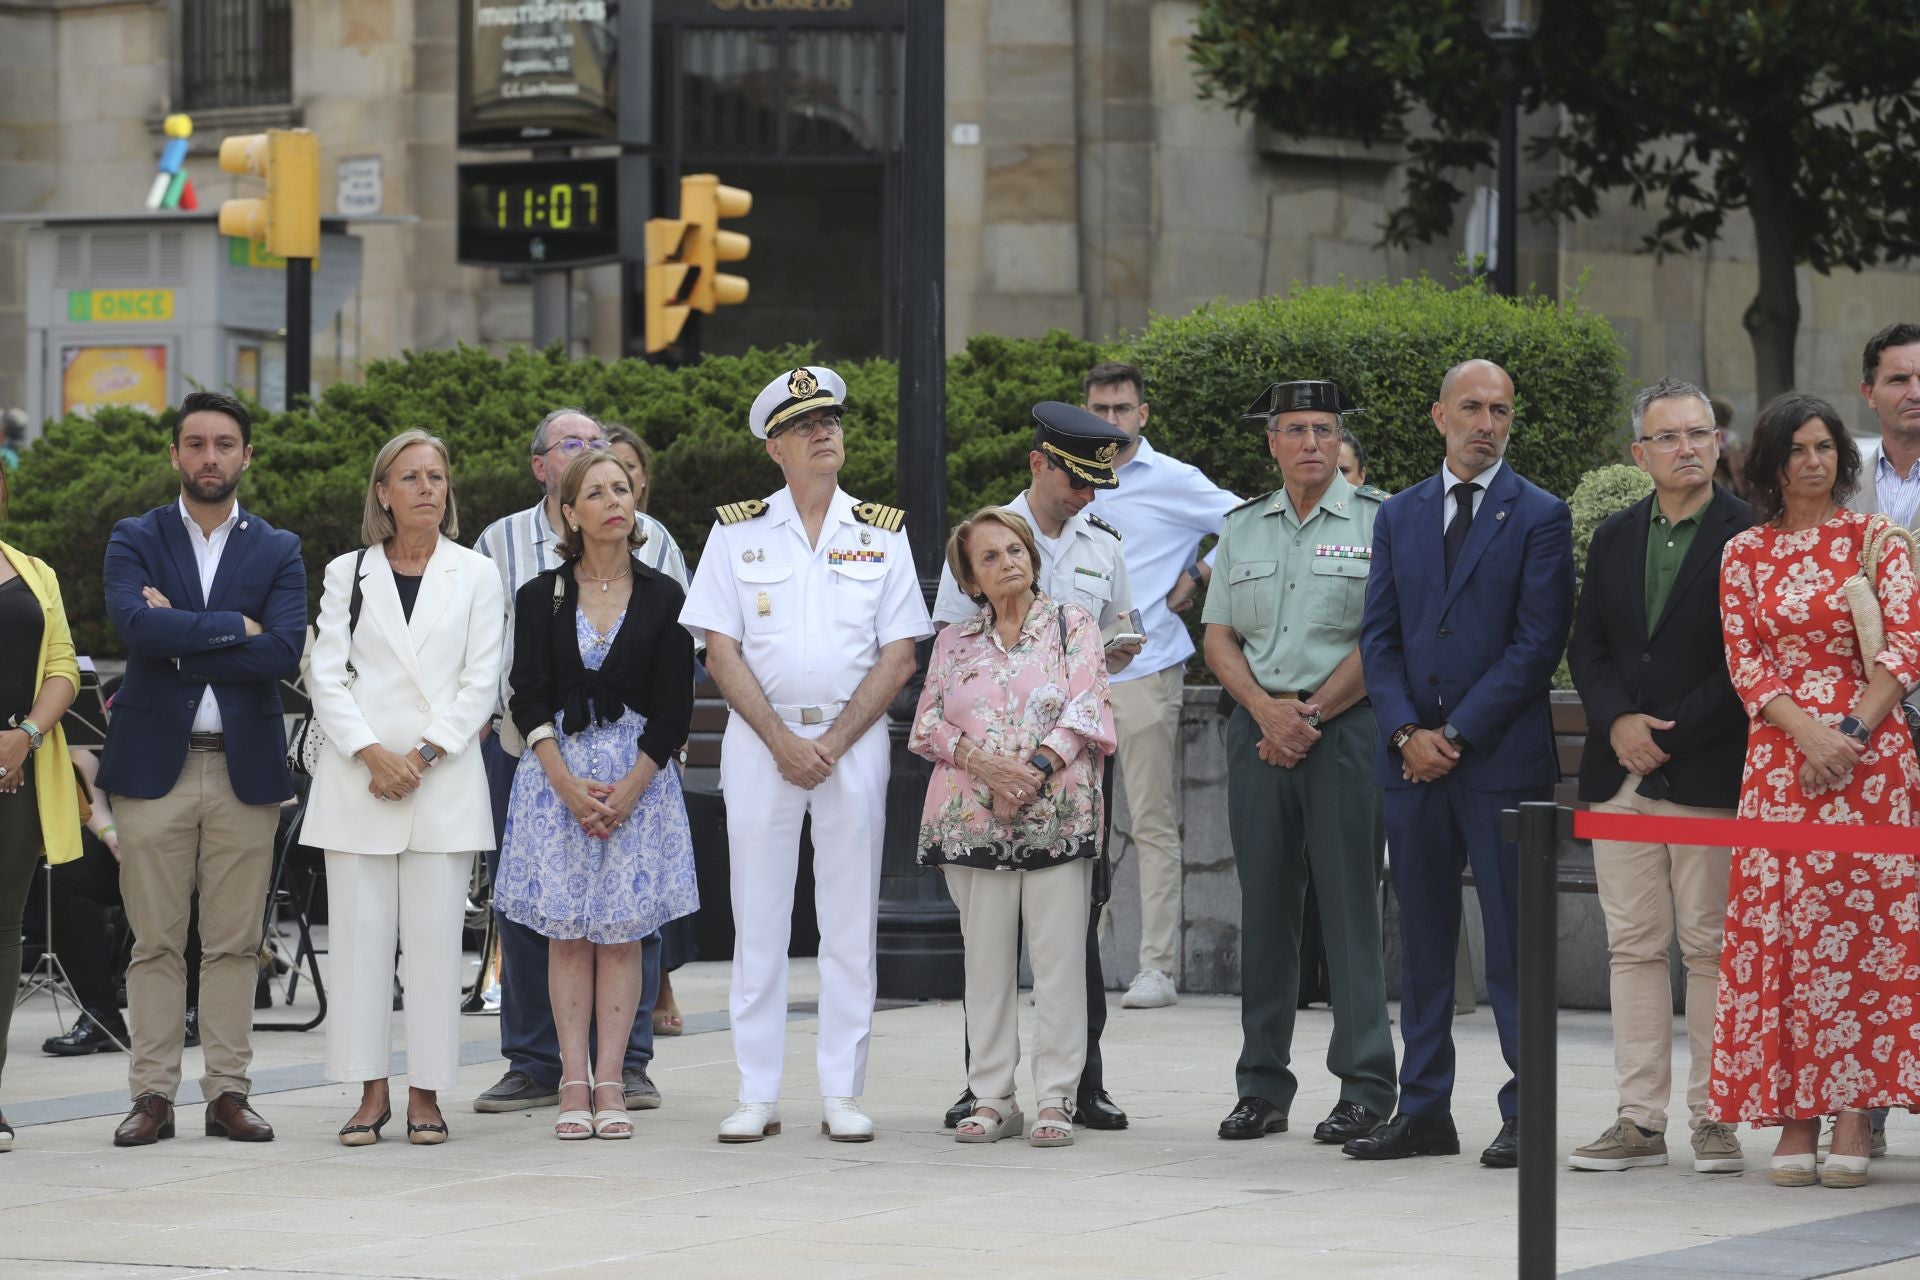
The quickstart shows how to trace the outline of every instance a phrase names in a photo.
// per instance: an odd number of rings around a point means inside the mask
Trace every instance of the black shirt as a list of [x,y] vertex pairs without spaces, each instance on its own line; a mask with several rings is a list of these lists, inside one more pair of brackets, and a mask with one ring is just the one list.
[[410,622],[411,614],[416,602],[423,575],[406,575],[395,572],[393,576],[406,619]]
[[0,726],[13,716],[27,717],[37,696],[36,667],[46,621],[37,599],[22,577],[16,577],[0,585],[0,656]]

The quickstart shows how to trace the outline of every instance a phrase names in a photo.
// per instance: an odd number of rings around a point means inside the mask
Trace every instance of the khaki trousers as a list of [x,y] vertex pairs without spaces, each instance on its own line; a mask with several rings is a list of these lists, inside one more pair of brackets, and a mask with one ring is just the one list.
[[1125,795],[1137,859],[1141,898],[1141,936],[1138,967],[1177,976],[1178,933],[1181,916],[1182,855],[1176,805],[1176,759],[1183,694],[1183,667],[1178,665],[1146,676],[1110,685],[1109,697],[1118,741],[1117,762]]
[[[1671,1087],[1672,1000],[1669,953],[1676,931],[1687,973],[1685,1009],[1689,1047],[1687,1103],[1693,1128],[1705,1121],[1719,964],[1730,871],[1729,848],[1595,840],[1594,849],[1598,894],[1606,922],[1610,955],[1610,987],[1620,1116],[1647,1130],[1665,1131]],[[1732,818],[1733,811],[1650,800],[1635,793],[1641,778],[1630,773],[1613,800],[1592,807],[1600,812],[1666,817]]]
[[991,870],[944,864],[948,888],[959,912],[964,945],[966,1031],[970,1050],[969,1085],[979,1103],[1005,1117],[1014,1104],[1020,1048],[1018,1028],[1019,939],[1023,920],[1034,981],[1035,1015],[1033,1065],[1036,1108],[1057,1107],[1070,1114],[1087,1055],[1086,944],[1093,862],[1083,858],[1039,871]]
[[225,753],[190,751],[172,791],[159,799],[112,797],[122,847],[121,890],[135,942],[127,978],[132,1059],[128,1081],[133,1097],[156,1092],[172,1100],[180,1080],[186,994],[185,949],[191,899],[197,889],[202,953],[198,1008],[203,1052],[202,1097],[209,1101],[226,1092],[248,1093],[253,1002],[279,806],[243,804],[232,792]]

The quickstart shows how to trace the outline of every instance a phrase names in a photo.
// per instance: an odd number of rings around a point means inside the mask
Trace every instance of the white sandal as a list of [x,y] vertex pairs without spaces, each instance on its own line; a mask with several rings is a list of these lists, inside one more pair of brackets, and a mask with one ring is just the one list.
[[[584,1140],[595,1136],[593,1113],[586,1110],[563,1110],[557,1115],[554,1126],[555,1137],[563,1141]],[[592,1088],[591,1082],[584,1080],[562,1081],[559,1087],[560,1092],[575,1085]],[[567,1131],[564,1126],[578,1126],[578,1131]]]
[[[618,1080],[595,1084],[592,1088],[610,1087],[621,1088],[623,1092],[623,1108],[595,1110],[591,1118],[593,1136],[603,1139],[614,1140],[627,1139],[633,1137],[633,1128],[630,1113],[624,1105],[624,1085]],[[622,1131],[615,1126],[624,1126]]]

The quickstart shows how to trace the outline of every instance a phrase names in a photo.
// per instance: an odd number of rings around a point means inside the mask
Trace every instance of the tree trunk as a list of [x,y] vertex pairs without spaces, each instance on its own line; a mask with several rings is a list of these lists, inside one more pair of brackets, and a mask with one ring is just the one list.
[[1793,178],[1797,165],[1784,131],[1757,127],[1751,135],[1766,141],[1748,151],[1744,167],[1749,181],[1749,211],[1755,227],[1758,276],[1758,291],[1742,317],[1753,349],[1758,404],[1762,406],[1794,385],[1795,349],[1800,312],[1795,275],[1797,263],[1797,213]]

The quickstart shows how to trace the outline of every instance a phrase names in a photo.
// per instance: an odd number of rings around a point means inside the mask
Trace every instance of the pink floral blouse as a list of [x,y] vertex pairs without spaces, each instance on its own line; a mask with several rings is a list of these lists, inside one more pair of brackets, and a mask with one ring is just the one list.
[[[951,863],[989,869],[1038,869],[1099,854],[1103,823],[1102,760],[1116,748],[1104,654],[1098,623],[1086,610],[1038,595],[1011,650],[1004,648],[987,610],[943,630],[936,640],[908,748],[936,763],[922,815],[918,857],[921,864]],[[1045,745],[1066,763],[1010,826],[994,819],[991,792],[954,765],[954,752],[963,735],[989,754],[1012,754],[1023,760]],[[1065,611],[1064,648],[1059,617]]]

